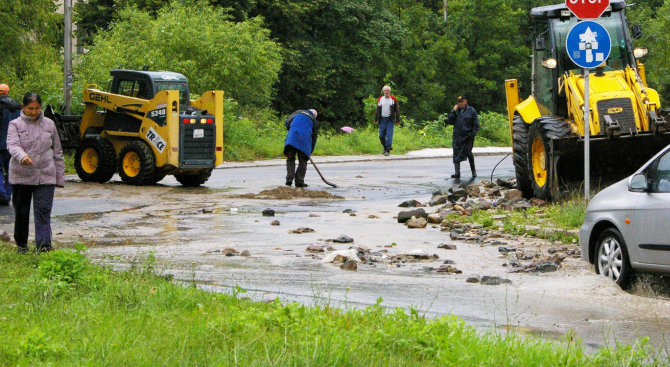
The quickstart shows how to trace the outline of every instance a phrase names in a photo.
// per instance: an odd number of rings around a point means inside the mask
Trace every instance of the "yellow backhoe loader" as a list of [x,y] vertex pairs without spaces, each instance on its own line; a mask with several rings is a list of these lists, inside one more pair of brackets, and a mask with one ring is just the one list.
[[[531,15],[534,26],[534,40],[532,68],[532,95],[524,101],[520,100],[517,80],[511,79],[505,81],[510,132],[513,142],[514,162],[518,187],[527,198],[533,196],[543,199],[558,199],[559,180],[584,180],[584,95],[585,81],[580,68],[573,63],[566,50],[566,40],[569,30],[579,21],[564,4],[532,8]],[[656,90],[647,87],[644,65],[638,60],[646,54],[646,49],[640,48],[634,49],[632,40],[641,37],[640,26],[629,27],[625,12],[627,5],[624,0],[611,0],[610,5],[601,18],[594,20],[607,29],[612,41],[610,56],[589,77],[589,123],[591,138],[591,169],[594,176],[607,179],[620,178],[630,174],[641,164],[670,142],[670,129],[667,125],[669,110],[662,110],[659,95]]]
[[148,185],[157,183],[167,175],[173,175],[183,186],[198,186],[204,184],[209,178],[213,169],[223,162],[223,91],[206,91],[197,101],[190,100],[187,78],[180,74],[163,71],[119,70],[111,70],[112,81],[108,92],[102,91],[95,85],[90,85],[85,89],[83,97],[85,108],[83,116],[62,116],[53,112],[53,108],[47,107],[45,114],[56,122],[64,148],[76,148],[74,166],[81,181],[105,183],[117,172],[124,183],[135,185]]

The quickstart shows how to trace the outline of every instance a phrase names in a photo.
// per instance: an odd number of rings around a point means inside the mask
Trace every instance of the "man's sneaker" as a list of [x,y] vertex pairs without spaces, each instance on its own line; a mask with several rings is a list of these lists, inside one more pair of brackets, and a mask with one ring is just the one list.
[[476,170],[472,170],[472,178],[476,178],[477,177],[477,173]]
[[292,181],[286,181],[285,184],[287,186],[292,186]]
[[17,250],[17,253],[20,254],[26,254],[28,251],[28,247],[25,247],[19,246]]
[[387,150],[385,151],[384,151],[383,155],[385,156],[389,156],[389,151]]
[[305,188],[303,187],[308,187],[308,184],[304,183],[298,183],[296,182],[295,186],[298,187]]

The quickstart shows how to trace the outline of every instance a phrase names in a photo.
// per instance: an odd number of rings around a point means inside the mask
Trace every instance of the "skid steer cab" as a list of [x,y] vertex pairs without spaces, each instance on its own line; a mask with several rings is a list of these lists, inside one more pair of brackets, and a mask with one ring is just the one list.
[[[584,111],[590,114],[589,127],[591,135],[591,169],[593,182],[614,182],[627,176],[670,142],[667,110],[661,109],[660,97],[656,90],[647,87],[644,65],[640,61],[647,49],[633,47],[633,40],[642,36],[639,26],[630,26],[625,13],[627,5],[624,0],[610,0],[610,5],[600,19],[594,20],[607,30],[611,39],[610,55],[589,77],[589,107],[584,104],[585,80],[579,67],[573,63],[566,50],[566,39],[569,32],[579,21],[564,4],[534,8],[530,12],[534,27],[531,96],[520,101],[517,79],[506,80],[508,116],[513,143],[514,161],[518,188],[528,197],[534,196],[543,199],[558,199],[558,182],[581,182],[584,178]],[[600,45],[591,42],[586,49],[607,54],[606,50],[595,50]]]
[[124,183],[134,185],[150,185],[159,182],[167,175],[173,175],[183,186],[198,186],[204,184],[209,178],[213,169],[223,162],[223,91],[206,91],[198,100],[190,100],[189,89],[186,77],[178,73],[163,71],[112,70],[109,92],[99,90],[96,85],[90,85],[84,90],[83,99],[86,108],[83,116],[61,116],[54,113],[52,108],[47,108],[46,115],[55,120],[64,147],[76,149],[74,166],[81,181],[105,183],[117,172]]

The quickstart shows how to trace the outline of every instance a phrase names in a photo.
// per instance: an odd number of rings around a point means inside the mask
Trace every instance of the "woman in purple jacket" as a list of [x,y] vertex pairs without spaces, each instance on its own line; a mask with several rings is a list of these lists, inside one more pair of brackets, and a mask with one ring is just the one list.
[[15,224],[14,237],[20,254],[26,252],[29,232],[29,219],[31,200],[33,204],[36,247],[38,251],[52,251],[51,236],[51,212],[54,198],[55,186],[64,187],[64,160],[59,136],[53,121],[43,116],[41,99],[38,94],[30,92],[23,97],[23,105],[20,117],[10,122],[7,139],[7,147],[12,157],[10,161],[10,182],[13,186],[13,194],[12,201],[15,213]]

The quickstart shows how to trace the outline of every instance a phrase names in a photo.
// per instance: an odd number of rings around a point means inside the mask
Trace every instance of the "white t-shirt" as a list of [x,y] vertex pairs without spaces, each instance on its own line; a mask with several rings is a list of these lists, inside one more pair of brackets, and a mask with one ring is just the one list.
[[383,117],[387,117],[391,116],[391,108],[394,104],[394,100],[390,97],[387,98],[384,96],[379,99],[378,106],[381,106],[381,116]]

